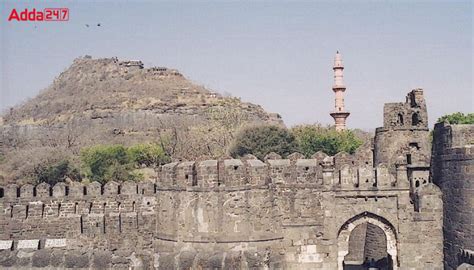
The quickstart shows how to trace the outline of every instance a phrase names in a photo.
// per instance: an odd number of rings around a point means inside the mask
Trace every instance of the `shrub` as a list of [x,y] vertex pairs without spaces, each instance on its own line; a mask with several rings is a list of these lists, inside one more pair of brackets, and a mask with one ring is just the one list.
[[364,142],[356,136],[351,130],[337,131],[333,128],[327,127],[323,127],[320,125],[303,125],[292,128],[291,130],[295,138],[298,145],[298,151],[305,155],[308,158],[317,151],[322,151],[329,155],[333,155],[339,152],[344,151],[351,154]]
[[274,152],[284,157],[296,151],[296,147],[295,140],[292,134],[285,128],[271,125],[271,126],[265,125],[267,126],[254,126],[244,129],[237,134],[229,151],[230,155],[234,157],[241,157],[247,154],[254,154],[257,158],[262,159],[270,152]]
[[80,181],[81,177],[78,169],[74,168],[70,165],[69,161],[65,160],[55,164],[48,166],[43,165],[35,167],[36,183],[40,183],[44,182],[49,184],[52,186],[59,182],[64,182],[67,177],[74,181]]
[[104,183],[112,180],[116,181],[139,180],[144,177],[136,172],[134,168],[142,165],[151,166],[157,166],[170,161],[169,157],[165,154],[163,149],[160,145],[151,143],[147,144],[138,144],[127,148],[121,145],[99,145],[83,149],[81,152],[81,163],[86,177],[93,181]]
[[161,146],[157,144],[150,143],[148,144],[137,144],[128,148],[127,152],[131,161],[132,162],[138,165],[154,166],[158,166],[165,163],[170,161],[170,159],[165,153],[165,152]]
[[133,168],[133,164],[130,160],[125,147],[121,145],[99,145],[83,149],[80,154],[82,164],[86,177],[93,181],[97,181],[103,183],[113,180],[116,181],[135,180],[134,176],[132,172]]
[[465,115],[465,114],[460,112],[456,112],[448,115],[445,115],[439,118],[437,122],[440,123],[447,121],[450,124],[474,124],[474,113],[469,113]]

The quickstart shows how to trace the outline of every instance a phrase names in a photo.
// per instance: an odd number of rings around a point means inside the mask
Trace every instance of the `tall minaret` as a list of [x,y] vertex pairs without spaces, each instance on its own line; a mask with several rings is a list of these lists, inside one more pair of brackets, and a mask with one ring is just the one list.
[[346,130],[346,118],[351,114],[347,111],[345,111],[344,104],[344,93],[346,89],[343,80],[343,70],[344,68],[341,55],[338,50],[334,60],[334,64],[333,68],[334,72],[334,84],[332,88],[335,94],[335,107],[334,111],[329,114],[334,118],[335,122],[335,127],[337,131]]

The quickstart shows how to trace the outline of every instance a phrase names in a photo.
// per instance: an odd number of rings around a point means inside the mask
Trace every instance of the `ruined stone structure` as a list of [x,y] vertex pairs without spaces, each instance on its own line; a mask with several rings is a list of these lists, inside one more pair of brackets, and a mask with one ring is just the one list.
[[409,175],[412,180],[411,186],[417,187],[424,183],[428,183],[431,146],[429,135],[427,109],[422,89],[416,89],[407,94],[405,103],[386,103],[384,106],[384,126],[376,129],[375,139],[374,160],[375,165],[384,163],[389,165],[389,172],[394,173],[398,162],[406,162]]
[[333,65],[334,75],[334,84],[332,88],[335,94],[335,106],[334,111],[329,114],[334,118],[335,122],[335,127],[338,131],[346,129],[346,120],[350,114],[349,112],[345,110],[344,103],[344,93],[346,89],[343,79],[343,73],[344,67],[341,54],[337,51],[334,61],[334,67]]
[[455,269],[459,266],[465,264],[470,264],[474,270],[474,145],[474,125],[451,125],[444,123],[435,124],[434,133],[432,169],[432,177],[433,182],[440,186],[443,192],[444,212],[444,241],[445,269]]
[[[389,125],[393,119],[385,106],[384,128],[376,130],[378,138],[374,143],[375,160],[371,149],[364,148],[352,155],[343,152],[331,157],[319,151],[310,160],[297,153],[284,160],[274,153],[263,162],[251,156],[241,159],[193,161],[166,164],[160,168],[157,179],[141,182],[110,182],[103,186],[96,182],[88,184],[74,183],[60,183],[51,188],[48,184],[16,186],[10,185],[0,188],[0,268],[58,267],[81,268],[126,268],[130,267],[168,269],[354,269],[349,267],[370,263],[382,269],[443,269],[442,198],[439,188],[425,179],[426,167],[419,164],[430,151],[423,146],[429,134],[419,126],[410,131]],[[426,123],[426,110],[420,89],[408,93],[419,107],[403,104],[398,107],[401,114],[417,110],[424,127]],[[397,149],[381,150],[390,146],[379,136],[386,136],[385,141],[407,136]],[[412,155],[412,163],[406,158],[412,142],[418,143],[420,153]],[[458,239],[459,243],[467,243],[468,239]]]

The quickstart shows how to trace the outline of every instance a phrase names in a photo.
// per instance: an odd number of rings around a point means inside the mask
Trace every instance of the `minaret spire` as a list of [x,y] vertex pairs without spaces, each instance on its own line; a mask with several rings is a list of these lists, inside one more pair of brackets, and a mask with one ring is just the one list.
[[329,114],[334,118],[335,122],[335,127],[337,131],[344,130],[346,129],[346,120],[350,113],[344,109],[344,93],[346,89],[343,79],[343,70],[344,68],[341,54],[340,54],[338,50],[334,59],[334,64],[333,68],[334,72],[334,84],[332,88],[335,94],[335,107],[334,111]]

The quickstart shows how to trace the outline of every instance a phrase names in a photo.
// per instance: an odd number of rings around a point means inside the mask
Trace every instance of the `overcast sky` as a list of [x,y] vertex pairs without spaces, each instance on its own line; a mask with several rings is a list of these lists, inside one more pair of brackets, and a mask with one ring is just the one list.
[[[94,58],[111,57],[142,60],[146,66],[165,66],[178,69],[189,79],[221,93],[228,92],[243,99],[263,106],[267,111],[280,113],[287,125],[318,122],[328,124],[334,122],[329,115],[334,106],[332,63],[336,49],[342,52],[345,66],[346,107],[351,113],[348,122],[349,127],[371,129],[382,125],[383,103],[403,101],[407,92],[414,88],[424,88],[428,106],[430,125],[441,115],[457,111],[474,112],[473,68],[473,4],[469,1],[430,2],[424,1],[389,2],[385,1],[293,2],[136,2],[104,1],[98,4],[86,1],[52,2],[40,2],[1,1],[0,44],[0,109],[4,110],[35,95],[71,64],[74,58],[91,54]],[[7,22],[12,7],[22,11],[25,7],[41,9],[47,7],[69,7],[71,19],[67,22]]]

